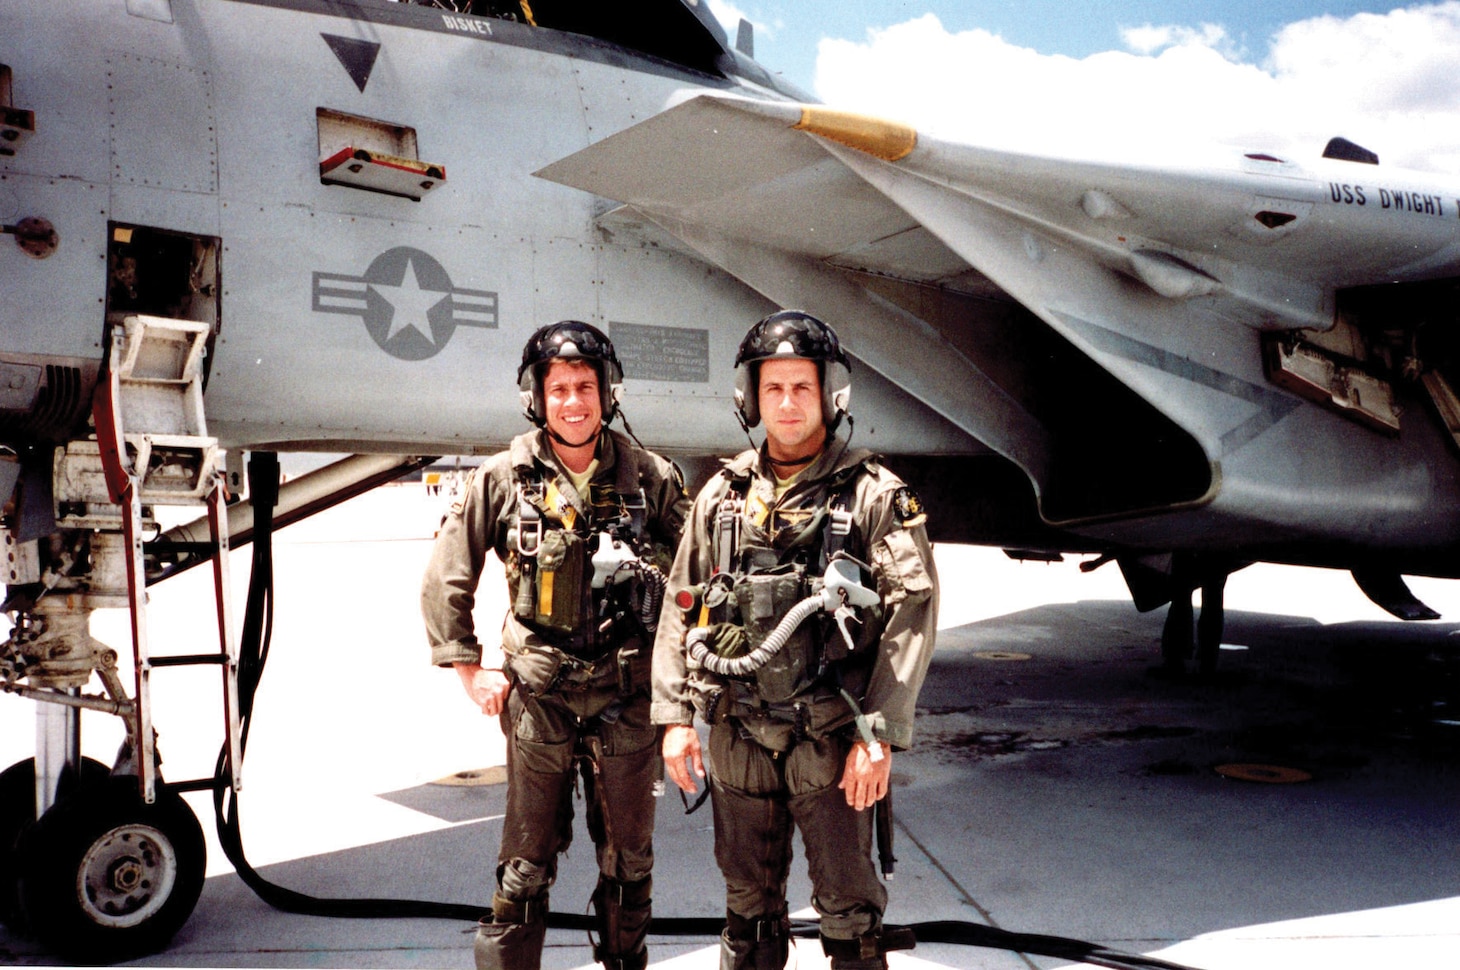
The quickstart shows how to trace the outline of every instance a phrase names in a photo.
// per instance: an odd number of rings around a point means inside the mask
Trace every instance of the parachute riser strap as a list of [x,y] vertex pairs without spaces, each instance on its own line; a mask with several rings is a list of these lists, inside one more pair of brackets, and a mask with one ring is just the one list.
[[847,548],[853,531],[854,519],[851,510],[855,492],[856,472],[860,469],[860,465],[833,484],[828,497],[818,568],[824,570],[828,563]]
[[621,505],[628,517],[630,538],[636,552],[643,555],[647,525],[648,505],[645,490],[641,487],[635,492],[621,493],[619,497]]
[[541,508],[546,487],[538,477],[517,481],[517,520],[514,530],[513,546],[520,557],[527,560],[535,559],[542,539],[543,523]]
[[741,519],[750,482],[748,478],[730,478],[726,491],[719,504],[716,517],[714,541],[717,555],[717,572],[727,575],[731,573],[735,555],[739,546]]

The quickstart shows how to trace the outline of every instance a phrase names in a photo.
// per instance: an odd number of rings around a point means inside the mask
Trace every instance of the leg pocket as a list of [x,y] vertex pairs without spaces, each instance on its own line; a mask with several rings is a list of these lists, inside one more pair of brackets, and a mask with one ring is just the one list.
[[786,788],[793,797],[825,790],[836,785],[840,778],[849,746],[838,737],[824,737],[799,743],[787,754],[785,768]]
[[550,702],[525,696],[516,690],[509,695],[509,712],[514,734],[515,752],[522,769],[543,774],[555,774],[569,771],[572,765],[573,749],[573,734],[569,725],[569,714],[560,710]]
[[624,703],[614,722],[604,724],[600,733],[604,743],[605,754],[609,756],[621,756],[633,754],[651,747],[657,748],[660,735],[659,727],[650,722],[650,702],[648,696],[636,695]]
[[770,795],[784,790],[781,775],[772,753],[755,742],[741,737],[736,723],[731,719],[714,724],[710,729],[709,744],[710,771],[717,783],[757,796]]

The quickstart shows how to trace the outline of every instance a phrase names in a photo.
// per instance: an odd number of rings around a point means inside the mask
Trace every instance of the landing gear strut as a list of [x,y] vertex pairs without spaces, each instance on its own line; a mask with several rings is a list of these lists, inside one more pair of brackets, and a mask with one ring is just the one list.
[[1162,647],[1163,667],[1170,673],[1184,672],[1187,660],[1195,653],[1199,673],[1207,677],[1215,672],[1224,628],[1224,588],[1228,573],[1219,572],[1206,576],[1201,584],[1202,604],[1193,639],[1193,588],[1184,586],[1173,594],[1162,631]]

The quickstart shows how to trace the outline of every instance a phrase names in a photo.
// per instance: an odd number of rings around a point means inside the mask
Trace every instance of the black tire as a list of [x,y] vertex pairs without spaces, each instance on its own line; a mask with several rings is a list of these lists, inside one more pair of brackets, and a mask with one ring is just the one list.
[[206,849],[202,830],[192,811],[177,793],[160,787],[152,806],[143,802],[134,776],[119,776],[82,789],[58,803],[22,835],[18,849],[19,872],[18,893],[23,913],[36,937],[59,954],[83,963],[116,962],[154,952],[164,947],[187,920],[200,896],[205,877]]
[[[35,763],[33,758],[15,763],[0,773],[0,920],[15,929],[24,929],[24,923],[19,910],[17,893],[18,871],[16,857],[17,842],[23,831],[35,821]],[[100,784],[109,776],[110,768],[95,759],[82,758],[80,785],[85,786]],[[76,780],[69,774],[65,774],[59,784],[58,797],[64,797],[77,788]]]

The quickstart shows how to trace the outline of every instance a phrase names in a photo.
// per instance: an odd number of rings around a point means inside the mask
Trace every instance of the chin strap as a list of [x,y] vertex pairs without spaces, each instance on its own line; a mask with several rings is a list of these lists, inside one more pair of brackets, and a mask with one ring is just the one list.
[[[826,450],[826,444],[833,440],[834,436],[832,427],[828,427],[826,437],[822,448],[815,453],[802,459],[792,460],[780,460],[771,458],[767,449],[761,456],[765,462],[775,467],[792,467],[808,465],[815,462]],[[847,414],[848,429],[848,435],[842,444],[841,453],[837,456],[839,461],[843,454],[849,449],[852,436],[854,432],[854,422],[850,414]],[[757,450],[761,450],[750,437],[749,429],[742,416],[739,421],[752,447]]]
[[564,438],[545,424],[544,423],[543,428],[552,440],[568,448],[580,448],[596,441],[600,436],[604,426],[601,424],[599,428],[588,438],[581,442],[575,444]]

